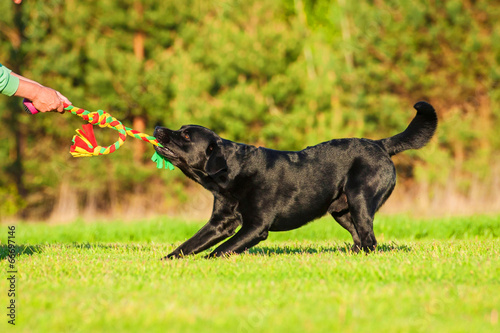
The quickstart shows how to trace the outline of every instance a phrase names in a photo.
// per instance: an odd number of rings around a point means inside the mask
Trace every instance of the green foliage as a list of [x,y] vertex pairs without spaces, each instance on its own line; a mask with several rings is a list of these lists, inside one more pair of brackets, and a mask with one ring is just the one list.
[[25,203],[19,195],[14,185],[10,184],[9,186],[4,186],[0,187],[0,218],[13,215],[17,212],[19,208],[24,206]]
[[[280,149],[297,150],[332,138],[356,136],[379,138],[398,133],[406,127],[414,112],[411,107],[418,100],[428,100],[436,107],[441,121],[437,136],[425,150],[408,153],[407,165],[418,182],[447,183],[453,174],[466,183],[478,179],[487,183],[498,160],[500,141],[494,130],[500,126],[499,63],[500,59],[499,26],[500,4],[483,0],[467,3],[458,0],[427,2],[376,1],[369,2],[316,0],[248,1],[161,1],[139,0],[70,1],[52,0],[48,1],[26,1],[18,8],[8,1],[0,3],[0,61],[7,66],[19,66],[21,74],[61,91],[77,106],[92,110],[105,109],[130,127],[137,116],[145,118],[148,133],[158,124],[174,128],[189,123],[197,123],[213,129],[228,139]],[[0,99],[0,118],[10,124],[8,130],[0,132],[0,183],[7,188],[21,188],[15,177],[16,149],[21,148],[28,207],[58,201],[58,186],[66,179],[75,191],[84,195],[90,190],[105,201],[111,183],[118,193],[132,193],[149,181],[166,189],[179,183],[179,173],[165,177],[147,162],[152,151],[149,147],[142,158],[132,159],[134,149],[126,145],[113,156],[87,160],[70,158],[67,152],[73,131],[82,122],[69,116],[47,115],[12,117],[22,109],[14,107],[6,96]],[[25,136],[25,143],[17,143],[12,138],[18,132]],[[24,32],[18,39],[18,28]]]

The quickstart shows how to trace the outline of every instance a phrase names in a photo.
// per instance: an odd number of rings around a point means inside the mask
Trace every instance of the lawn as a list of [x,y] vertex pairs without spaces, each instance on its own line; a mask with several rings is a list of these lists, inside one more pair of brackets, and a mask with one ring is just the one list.
[[[20,332],[367,332],[487,332],[500,331],[500,216],[480,216],[464,218],[414,219],[403,216],[378,216],[375,223],[379,246],[377,251],[368,255],[351,253],[346,250],[350,245],[349,234],[328,217],[291,232],[270,234],[270,238],[245,254],[219,259],[206,259],[200,255],[179,260],[165,261],[158,260],[198,230],[202,223],[167,218],[132,222],[75,223],[63,225],[30,224],[20,223],[15,225],[16,259],[16,330]],[[7,318],[9,300],[7,225],[0,225],[0,263],[2,274],[0,281],[0,306],[3,310],[0,331],[13,330]]]

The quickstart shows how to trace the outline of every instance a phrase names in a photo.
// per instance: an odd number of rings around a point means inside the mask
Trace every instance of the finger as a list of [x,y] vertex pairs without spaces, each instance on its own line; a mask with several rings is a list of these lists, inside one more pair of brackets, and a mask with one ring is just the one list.
[[60,113],[64,111],[63,103],[60,99],[57,107],[56,109],[57,111],[58,112]]
[[32,101],[32,102],[35,108],[40,112],[47,112],[51,111],[51,109],[47,107],[48,106],[44,104],[39,102],[38,100],[37,100]]
[[67,97],[66,97],[59,92],[57,90],[56,93],[58,96],[64,103],[72,105],[70,104],[72,104]]

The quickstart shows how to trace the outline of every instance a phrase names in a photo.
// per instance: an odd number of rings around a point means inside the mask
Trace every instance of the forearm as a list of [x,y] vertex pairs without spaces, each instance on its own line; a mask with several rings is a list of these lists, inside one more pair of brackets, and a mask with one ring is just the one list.
[[12,72],[11,71],[11,75],[16,76],[14,77],[20,78],[18,79],[26,82],[30,82],[34,84],[42,86],[41,85],[41,84],[37,82],[20,75],[16,73]]
[[20,75],[14,73],[10,73],[19,79],[19,85],[17,90],[14,94],[14,96],[26,98],[32,101],[39,95],[41,90],[44,89],[42,85],[32,80],[26,78]]
[[17,90],[14,94],[14,96],[26,98],[30,100],[34,100],[35,98],[39,93],[43,86],[40,84],[34,81],[25,78],[17,74],[13,73],[10,74],[20,79],[19,80],[19,85]]
[[11,97],[13,95],[31,100],[36,109],[42,112],[55,111],[64,112],[64,103],[71,104],[71,102],[64,96],[54,89],[44,86],[35,81],[26,78],[18,74],[12,72],[0,64],[0,92]]
[[0,65],[1,74],[0,83],[0,92],[6,95],[11,96],[16,96],[26,98],[32,100],[38,95],[43,86],[36,82],[32,80],[26,78],[13,72],[9,69],[4,66]]

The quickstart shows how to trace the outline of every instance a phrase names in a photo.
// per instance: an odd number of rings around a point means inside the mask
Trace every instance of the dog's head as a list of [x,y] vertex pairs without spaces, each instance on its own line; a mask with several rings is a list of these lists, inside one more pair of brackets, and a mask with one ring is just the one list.
[[228,166],[223,151],[223,140],[216,134],[212,131],[204,127],[195,125],[182,126],[179,130],[174,131],[164,127],[156,127],[154,134],[155,137],[163,147],[159,147],[155,146],[155,150],[170,161],[187,175],[193,178],[205,186],[204,181],[207,177],[223,188],[227,186],[229,181],[228,176]]

